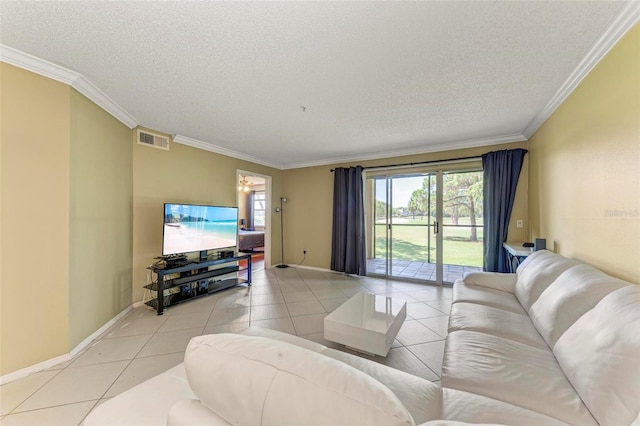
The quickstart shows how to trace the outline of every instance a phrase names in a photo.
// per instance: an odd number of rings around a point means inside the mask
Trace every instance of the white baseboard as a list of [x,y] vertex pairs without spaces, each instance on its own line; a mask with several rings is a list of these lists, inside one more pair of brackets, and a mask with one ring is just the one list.
[[129,305],[129,306],[105,324],[99,329],[86,338],[78,345],[68,353],[53,358],[30,366],[2,376],[0,376],[0,385],[2,385],[26,377],[30,375],[50,368],[58,364],[71,360],[94,340],[107,330],[134,308],[136,304]]
[[[352,276],[356,278],[359,278],[360,276],[353,274],[347,274],[329,269],[325,268],[315,267],[303,265],[291,265],[288,267],[293,268],[306,269],[319,271],[324,272],[328,272],[333,274],[344,275]],[[266,269],[273,269],[277,268],[277,264],[268,268]]]
[[317,267],[308,266],[304,265],[296,265],[291,267],[294,267],[292,268],[306,269],[319,271],[324,272],[336,273],[336,272],[329,269]]
[[350,276],[356,278],[361,278],[360,276],[353,274],[347,274],[329,269],[325,268],[316,267],[301,265],[294,265],[296,266],[291,266],[289,267],[296,268],[314,270],[322,272],[326,272],[339,275],[345,275]]
[[26,377],[30,375],[52,367],[63,362],[69,361],[72,357],[68,353],[39,363],[16,371],[2,376],[0,376],[0,385],[4,385],[10,382]]
[[[317,271],[335,273],[337,272],[329,269],[323,268],[315,267],[300,265],[289,265],[289,269],[290,268],[296,269],[295,268],[304,269],[317,270]],[[277,269],[277,265],[273,265],[271,266],[264,269]]]
[[79,344],[75,348],[70,351],[71,358],[75,357],[79,353],[84,349],[94,340],[106,331],[118,321],[127,314],[133,309],[133,305],[130,305],[96,331],[86,338]]

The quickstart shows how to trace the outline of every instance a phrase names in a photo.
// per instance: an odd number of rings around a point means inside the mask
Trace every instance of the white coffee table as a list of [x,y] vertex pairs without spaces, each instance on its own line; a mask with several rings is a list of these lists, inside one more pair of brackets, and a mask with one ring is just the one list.
[[324,338],[331,341],[342,344],[348,347],[365,353],[386,356],[406,317],[406,301],[368,293],[358,293],[324,318]]

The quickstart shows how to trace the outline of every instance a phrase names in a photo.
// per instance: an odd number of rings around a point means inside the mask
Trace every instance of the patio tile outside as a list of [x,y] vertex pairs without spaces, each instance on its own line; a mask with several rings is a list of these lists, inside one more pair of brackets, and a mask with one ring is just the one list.
[[[415,261],[397,260],[392,262],[390,275],[393,277],[406,278],[429,281],[436,281],[436,265],[432,263]],[[466,266],[460,265],[451,265],[445,264],[443,267],[443,278],[444,282],[452,283],[458,279],[462,278],[467,272],[477,272],[482,271],[481,267]],[[385,274],[386,260],[382,258],[367,259],[367,270],[369,274],[381,275]]]

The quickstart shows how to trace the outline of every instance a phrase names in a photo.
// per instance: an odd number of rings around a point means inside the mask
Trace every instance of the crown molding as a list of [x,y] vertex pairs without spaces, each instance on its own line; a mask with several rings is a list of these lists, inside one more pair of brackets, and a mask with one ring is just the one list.
[[139,125],[138,121],[81,74],[45,60],[26,53],[2,44],[0,44],[0,61],[4,62],[43,76],[66,84],[72,87],[110,114],[129,128],[132,129]]
[[380,152],[376,152],[369,154],[335,158],[310,162],[290,164],[282,168],[289,169],[331,165],[342,163],[381,159],[388,158],[448,151],[453,150],[486,146],[518,142],[522,142],[528,140],[520,133],[492,137],[452,142],[443,142],[417,148]]
[[45,60],[39,58],[34,56],[2,44],[0,44],[0,60],[7,63],[32,72],[69,85],[72,85],[79,75],[78,73]]
[[608,27],[603,32],[594,45],[551,99],[545,106],[533,119],[525,128],[522,133],[528,140],[538,129],[568,97],[591,71],[618,42],[640,19],[640,1],[629,1],[624,5]]
[[173,138],[174,142],[212,152],[234,158],[278,169],[283,171],[283,166],[279,164],[271,163],[258,158],[243,153],[218,146],[196,139],[177,134]]
[[103,92],[91,82],[82,75],[78,75],[80,76],[73,82],[72,87],[92,101],[125,125],[131,129],[137,127],[140,123],[131,115]]

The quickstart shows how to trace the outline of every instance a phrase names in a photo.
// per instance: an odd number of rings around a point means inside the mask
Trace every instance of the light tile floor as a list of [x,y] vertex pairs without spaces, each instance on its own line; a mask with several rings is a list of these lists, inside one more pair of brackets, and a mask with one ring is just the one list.
[[[251,325],[269,328],[296,335],[379,362],[435,382],[439,382],[452,293],[451,288],[365,277],[352,277],[334,273],[299,268],[275,269],[253,271],[253,285],[233,288],[169,308],[160,317],[148,306],[137,307],[72,360],[0,387],[0,424],[6,425],[78,425],[93,408],[102,402],[181,362],[188,342],[192,337],[204,334],[241,331]],[[407,317],[387,357],[371,357],[348,350],[323,338],[323,318],[359,290],[407,300]]]

